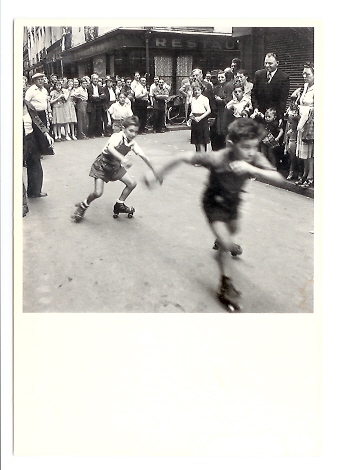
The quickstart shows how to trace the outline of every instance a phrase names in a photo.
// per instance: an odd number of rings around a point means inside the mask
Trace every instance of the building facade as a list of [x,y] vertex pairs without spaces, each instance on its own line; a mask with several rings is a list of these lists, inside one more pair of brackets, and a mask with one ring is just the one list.
[[171,86],[174,93],[179,89],[182,78],[189,76],[193,68],[200,68],[204,72],[228,67],[235,56],[242,60],[242,67],[249,71],[251,82],[255,71],[263,67],[265,52],[274,51],[279,55],[280,67],[290,75],[291,91],[302,85],[302,67],[305,61],[314,61],[314,27],[242,27],[232,28],[232,33],[217,33],[211,27],[202,28],[122,27],[114,29],[110,27],[76,26],[44,27],[25,27],[24,34],[24,73],[29,77],[40,70],[48,75],[55,72],[58,76],[79,77],[95,73],[103,77],[107,75],[116,76],[132,77],[135,71],[147,76],[148,84],[152,82],[154,76],[159,75]]

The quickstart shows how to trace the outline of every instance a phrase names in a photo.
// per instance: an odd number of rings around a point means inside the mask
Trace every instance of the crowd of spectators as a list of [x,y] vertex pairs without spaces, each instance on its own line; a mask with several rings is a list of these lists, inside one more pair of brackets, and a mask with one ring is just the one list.
[[134,77],[100,77],[96,74],[79,78],[58,77],[54,74],[48,78],[42,73],[35,74],[29,87],[24,76],[24,110],[28,121],[35,110],[34,120],[39,123],[40,131],[35,131],[35,146],[41,155],[54,153],[54,145],[46,136],[46,131],[57,143],[65,140],[81,140],[110,135],[121,130],[123,119],[136,114],[140,123],[139,134],[147,133],[147,119],[152,111],[152,129],[154,133],[165,132],[167,103],[176,94],[182,99],[186,121],[191,128],[191,141],[198,151],[205,150],[210,142],[213,151],[225,148],[229,123],[242,117],[249,117],[264,124],[264,135],[260,149],[277,169],[287,171],[286,177],[305,189],[313,185],[314,129],[314,64],[306,63],[303,67],[303,85],[289,96],[290,76],[279,69],[279,60],[275,52],[269,52],[265,56],[263,69],[256,71],[252,82],[247,71],[243,69],[240,59],[234,58],[226,69],[207,71],[204,77],[201,69],[194,69],[190,77],[184,78],[180,88],[171,95],[171,87],[162,77],[154,76],[152,85],[148,86],[146,77],[135,71]]

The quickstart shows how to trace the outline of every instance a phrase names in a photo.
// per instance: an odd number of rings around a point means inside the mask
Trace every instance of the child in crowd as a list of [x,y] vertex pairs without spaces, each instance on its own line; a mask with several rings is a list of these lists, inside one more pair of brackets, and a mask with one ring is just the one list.
[[208,117],[211,112],[211,110],[208,98],[202,95],[202,88],[197,82],[192,86],[193,94],[190,100],[191,110],[190,118],[191,120],[191,144],[194,144],[197,152],[201,151],[202,147],[205,152],[207,149],[207,145],[210,141]]
[[284,153],[289,155],[290,161],[290,169],[286,180],[290,180],[294,177],[294,173],[297,165],[296,149],[297,135],[297,127],[299,119],[299,110],[296,96],[292,96],[290,99],[290,103],[284,115],[284,117],[287,121],[284,137]]
[[73,78],[68,81],[68,87],[62,91],[64,92],[65,98],[64,110],[66,118],[66,123],[65,130],[66,140],[77,140],[75,133],[75,129],[77,121],[74,98],[75,94],[74,83]]
[[123,92],[118,95],[118,101],[115,102],[109,107],[108,112],[110,116],[111,120],[112,129],[113,133],[121,132],[123,128],[122,122],[128,117],[133,115],[131,107],[131,102],[126,96]]
[[77,222],[81,221],[85,213],[92,201],[102,196],[104,188],[104,183],[120,180],[125,186],[119,198],[113,208],[113,214],[116,218],[119,213],[126,213],[131,217],[136,209],[125,205],[125,201],[137,184],[134,179],[130,176],[125,167],[129,168],[131,165],[126,156],[131,150],[142,159],[150,168],[157,179],[157,176],[152,165],[139,146],[134,140],[138,132],[139,126],[139,119],[135,116],[127,117],[123,122],[123,130],[118,133],[112,134],[102,152],[96,159],[92,165],[89,175],[94,178],[94,191],[82,202],[76,204],[77,210],[71,217]]
[[234,83],[236,84],[239,82],[244,88],[244,96],[248,96],[251,100],[251,93],[253,88],[253,84],[249,81],[249,76],[247,71],[243,69],[239,69],[241,70],[238,70],[234,78]]
[[[276,152],[278,152],[280,144],[280,140],[284,134],[281,122],[277,119],[277,113],[276,109],[272,108],[268,108],[265,112],[264,117],[264,121],[266,134],[261,143],[261,150],[263,154],[267,157],[271,164],[277,168],[278,166],[276,155]],[[257,118],[262,117],[262,113],[257,113]]]
[[[239,299],[241,294],[233,285],[231,275],[230,253],[235,253],[238,246],[234,243],[232,238],[238,227],[238,210],[240,202],[240,193],[246,180],[251,177],[261,176],[269,181],[281,182],[283,178],[258,150],[260,141],[264,133],[262,127],[256,122],[248,118],[241,118],[236,120],[228,127],[228,139],[226,148],[215,152],[189,152],[178,157],[157,171],[157,178],[160,182],[168,172],[183,162],[194,165],[199,164],[207,168],[210,173],[206,190],[203,196],[203,208],[212,231],[218,242],[217,261],[221,276],[221,283],[218,295],[219,300],[231,311],[240,309]],[[152,178],[145,181],[148,186],[152,184]]]
[[57,81],[54,88],[51,92],[50,97],[50,102],[52,109],[52,119],[53,127],[55,142],[61,142],[62,136],[61,131],[61,127],[65,126],[66,119],[65,110],[65,103],[66,99],[62,89],[62,85],[61,81]]
[[225,108],[232,111],[235,118],[248,117],[250,116],[252,109],[252,104],[250,98],[244,94],[244,86],[239,82],[234,83],[233,99],[226,104]]

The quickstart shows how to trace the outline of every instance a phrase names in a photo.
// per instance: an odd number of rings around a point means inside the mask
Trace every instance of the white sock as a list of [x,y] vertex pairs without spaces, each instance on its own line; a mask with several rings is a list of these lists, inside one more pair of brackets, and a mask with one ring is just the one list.
[[87,201],[87,200],[86,198],[83,202],[84,206],[89,207],[89,205]]
[[126,201],[119,200],[115,201],[120,204],[122,204]]

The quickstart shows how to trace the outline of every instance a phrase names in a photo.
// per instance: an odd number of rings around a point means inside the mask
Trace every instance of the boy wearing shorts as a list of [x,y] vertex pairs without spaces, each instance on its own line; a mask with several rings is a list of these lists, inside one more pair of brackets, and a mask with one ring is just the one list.
[[114,217],[117,217],[119,213],[126,213],[131,217],[136,209],[125,205],[125,201],[137,184],[135,180],[130,176],[126,169],[132,166],[126,156],[131,150],[140,157],[150,168],[157,178],[153,167],[139,146],[134,140],[139,130],[139,119],[135,116],[129,116],[122,122],[123,130],[120,132],[112,134],[101,153],[92,164],[89,175],[94,178],[94,191],[82,202],[76,204],[76,209],[73,215],[71,216],[74,221],[79,222],[83,219],[85,213],[92,201],[102,196],[104,188],[104,183],[111,181],[121,181],[126,185],[113,208]]
[[259,144],[264,135],[264,129],[256,122],[249,118],[238,118],[228,127],[228,138],[226,148],[218,151],[206,152],[189,152],[178,157],[157,171],[157,177],[161,182],[165,174],[183,162],[194,165],[200,165],[206,167],[210,172],[207,186],[202,201],[204,211],[211,229],[217,240],[219,248],[216,259],[218,264],[221,276],[221,283],[217,298],[231,311],[240,310],[239,298],[241,294],[234,286],[231,279],[230,254],[238,254],[238,246],[234,243],[232,238],[238,227],[238,210],[240,202],[240,193],[244,184],[248,178],[260,176],[274,182],[282,182],[283,178],[259,150]]

